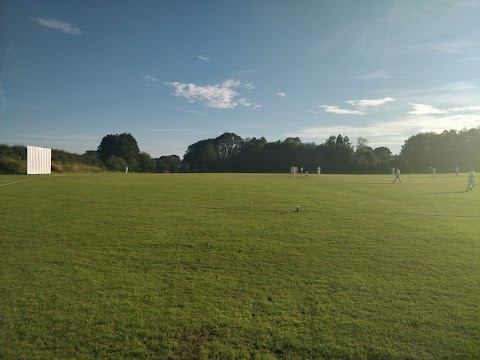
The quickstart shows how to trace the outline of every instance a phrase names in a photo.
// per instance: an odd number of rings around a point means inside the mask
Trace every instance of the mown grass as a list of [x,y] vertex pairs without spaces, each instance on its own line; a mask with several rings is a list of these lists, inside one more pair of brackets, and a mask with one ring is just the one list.
[[1,185],[31,178],[26,176],[0,176],[0,358],[5,359],[172,358],[176,359],[279,358],[403,359],[474,358],[480,357],[480,188],[465,194],[466,176],[442,175],[434,179],[426,175],[404,175],[402,184],[391,184],[391,176],[366,176],[327,175],[291,178],[286,175],[236,174],[102,174],[36,176],[30,181]]

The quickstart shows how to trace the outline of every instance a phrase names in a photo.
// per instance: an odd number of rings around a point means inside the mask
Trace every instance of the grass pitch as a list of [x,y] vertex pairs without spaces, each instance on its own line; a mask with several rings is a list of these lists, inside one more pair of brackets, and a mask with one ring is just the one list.
[[150,358],[171,359],[286,358],[398,359],[479,358],[480,349],[480,186],[465,194],[466,175],[440,175],[436,179],[426,175],[402,175],[403,184],[391,184],[392,176],[366,176],[328,175],[291,178],[287,175],[244,174],[102,174],[98,175],[0,176],[0,359]]

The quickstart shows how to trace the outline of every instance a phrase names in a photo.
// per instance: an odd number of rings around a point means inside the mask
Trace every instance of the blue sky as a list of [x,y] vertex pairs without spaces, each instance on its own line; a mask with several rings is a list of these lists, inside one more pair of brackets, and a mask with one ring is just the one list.
[[0,143],[53,147],[80,153],[96,148],[105,134],[129,132],[137,139],[141,150],[156,156],[175,154],[183,156],[187,146],[199,140],[217,136],[228,130],[243,137],[264,136],[270,141],[282,140],[289,136],[298,136],[305,142],[321,143],[332,134],[348,135],[352,141],[361,136],[367,138],[372,147],[385,146],[398,153],[405,139],[418,132],[480,127],[480,0],[316,1],[45,1],[2,0],[0,7]]

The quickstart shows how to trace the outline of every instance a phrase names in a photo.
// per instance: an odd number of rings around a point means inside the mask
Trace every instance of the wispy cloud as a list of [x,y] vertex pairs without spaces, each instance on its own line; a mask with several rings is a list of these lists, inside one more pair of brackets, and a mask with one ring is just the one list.
[[382,105],[388,102],[392,102],[396,100],[395,99],[391,97],[385,97],[387,98],[377,99],[371,99],[351,100],[345,102],[352,105],[360,109],[364,109],[370,107],[374,107]]
[[339,29],[334,32],[322,43],[320,45],[317,50],[318,51],[321,56],[325,53],[338,42],[342,36],[350,30],[351,26],[347,26]]
[[386,79],[390,77],[390,75],[388,71],[384,68],[380,68],[373,72],[361,75],[355,77],[356,80],[367,80],[382,79]]
[[411,105],[414,106],[414,110],[409,112],[409,114],[414,115],[420,115],[439,114],[443,114],[447,112],[445,110],[441,110],[429,105],[412,103]]
[[475,45],[473,43],[465,41],[453,41],[449,42],[433,43],[430,47],[431,50],[446,53],[458,53],[462,51]]
[[440,116],[442,117],[428,115],[416,116],[407,116],[396,121],[379,123],[381,122],[372,123],[371,125],[362,127],[358,126],[330,126],[301,129],[296,132],[287,134],[288,136],[312,139],[319,139],[326,138],[332,134],[342,134],[350,136],[348,137],[360,136],[368,138],[383,137],[403,137],[404,140],[412,134],[420,132],[440,132],[451,129],[460,130],[467,128],[472,128],[480,126],[480,113],[474,114],[463,114]]
[[204,62],[210,63],[211,61],[210,57],[199,55],[198,54],[197,58]]
[[324,111],[330,113],[345,115],[365,115],[366,113],[362,111],[357,110],[343,109],[336,106],[328,105],[321,105],[320,108],[324,108]]
[[1,112],[5,111],[8,106],[7,100],[5,95],[4,86],[3,84],[5,75],[5,70],[2,70],[0,77],[0,112]]
[[177,82],[166,82],[165,85],[173,88],[172,95],[186,98],[192,103],[198,102],[208,107],[218,109],[228,109],[235,108],[239,106],[243,106],[255,109],[261,106],[257,105],[244,98],[240,97],[240,94],[235,89],[241,87],[242,83],[238,80],[230,79],[218,84],[201,86],[191,83],[186,84]]
[[254,84],[250,83],[246,83],[242,84],[243,87],[249,90],[251,90],[255,88]]
[[454,91],[455,92],[468,91],[475,90],[478,86],[478,85],[472,82],[462,81],[457,81],[455,82],[450,83],[434,88],[433,90],[450,92]]
[[56,19],[49,19],[38,17],[33,17],[32,20],[42,26],[52,29],[64,32],[64,33],[72,35],[82,35],[83,31],[79,28],[66,22]]
[[412,103],[415,109],[408,114],[415,115],[420,115],[443,114],[460,113],[471,112],[475,112],[480,111],[480,105],[473,105],[460,107],[456,107],[444,109],[439,109],[429,105]]
[[286,94],[282,92],[276,92],[275,94],[279,96],[284,97],[286,96]]
[[181,111],[193,114],[194,115],[202,116],[207,115],[207,113],[203,111],[194,110],[188,109],[185,109],[181,110]]
[[310,109],[306,111],[309,112],[315,115],[318,115],[319,113],[313,110]]
[[475,106],[457,107],[450,109],[449,108],[449,112],[465,112],[476,111],[480,111],[480,105],[475,105]]
[[458,81],[436,84],[434,84],[428,87],[403,89],[383,89],[397,99],[401,99],[406,103],[435,104],[438,106],[443,105],[443,108],[458,106],[468,106],[477,104],[480,94],[480,83],[475,80],[463,81]]
[[160,78],[159,80],[157,77],[147,74],[143,76],[144,84],[144,85],[148,87],[156,84],[160,82]]

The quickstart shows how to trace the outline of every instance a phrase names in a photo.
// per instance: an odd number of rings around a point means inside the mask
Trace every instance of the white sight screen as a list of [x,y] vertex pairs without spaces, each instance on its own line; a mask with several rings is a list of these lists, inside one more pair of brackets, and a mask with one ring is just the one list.
[[31,146],[27,146],[27,174],[51,174],[51,148],[46,148]]

